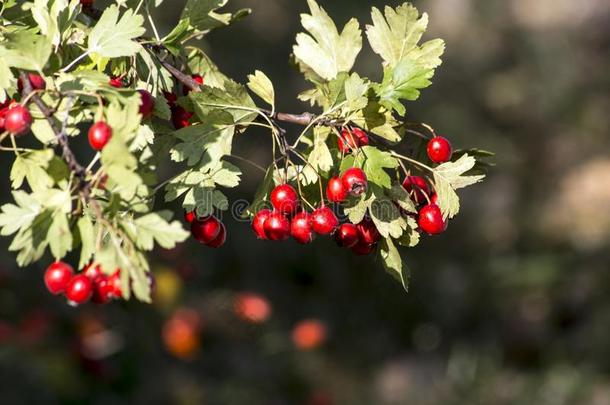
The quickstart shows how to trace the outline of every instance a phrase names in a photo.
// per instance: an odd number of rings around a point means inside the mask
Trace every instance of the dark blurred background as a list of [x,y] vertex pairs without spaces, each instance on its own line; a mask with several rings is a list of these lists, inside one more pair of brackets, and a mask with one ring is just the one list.
[[[462,192],[462,211],[442,237],[425,238],[418,248],[403,252],[411,270],[411,288],[407,295],[374,258],[358,258],[322,239],[307,247],[258,242],[247,225],[226,218],[230,236],[224,249],[215,252],[190,241],[176,251],[156,253],[154,265],[158,289],[155,304],[126,303],[74,309],[46,292],[42,279],[45,263],[18,270],[2,238],[0,278],[0,403],[120,404],[125,403],[314,405],[491,404],[610,404],[610,147],[610,3],[606,0],[421,0],[413,3],[431,16],[427,38],[443,37],[448,50],[433,83],[418,102],[407,105],[410,120],[430,123],[458,147],[476,146],[498,153],[487,181]],[[307,87],[302,77],[289,67],[288,60],[305,0],[233,0],[228,8],[252,7],[254,14],[230,28],[213,32],[204,46],[223,71],[242,83],[256,68],[265,71],[275,84],[279,109],[299,113],[308,107],[296,100],[296,94]],[[322,4],[342,27],[351,15],[368,24],[370,6],[383,7],[383,1],[321,0]],[[239,153],[268,164],[267,138],[248,133],[240,139]],[[155,16],[164,35],[177,20],[183,1],[167,0]],[[356,65],[361,73],[377,80],[381,74],[377,56],[366,46]],[[251,196],[261,177],[245,166],[244,186],[232,198]],[[8,202],[8,176],[2,176],[2,203]],[[9,155],[0,162],[6,173]]]

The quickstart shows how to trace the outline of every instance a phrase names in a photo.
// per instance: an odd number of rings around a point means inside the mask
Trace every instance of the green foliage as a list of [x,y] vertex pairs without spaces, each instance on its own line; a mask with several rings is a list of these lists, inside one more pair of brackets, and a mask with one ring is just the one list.
[[[277,89],[270,78],[258,69],[242,85],[225,76],[204,51],[190,43],[249,14],[249,10],[223,11],[229,0],[189,0],[176,26],[160,39],[151,17],[148,21],[153,29],[148,33],[143,24],[148,7],[165,7],[170,3],[157,0],[135,10],[135,2],[118,2],[86,17],[78,0],[35,0],[18,9],[13,2],[5,2],[0,17],[0,100],[11,98],[28,105],[33,116],[32,132],[39,145],[32,150],[15,146],[18,140],[6,133],[0,135],[3,149],[15,155],[10,175],[14,201],[0,208],[0,234],[14,237],[9,249],[16,252],[19,265],[28,265],[49,253],[55,259],[62,259],[71,252],[79,252],[78,269],[97,263],[107,275],[121,269],[122,295],[150,302],[149,267],[145,254],[157,245],[169,250],[189,236],[163,204],[181,199],[182,208],[203,217],[229,208],[229,200],[222,190],[239,186],[243,170],[227,161],[240,134],[255,125],[268,128],[273,145],[263,180],[244,216],[251,218],[267,199],[274,185],[283,181],[298,182],[302,201],[313,206],[322,203],[320,191],[329,179],[352,167],[362,168],[368,179],[368,192],[358,198],[352,198],[341,207],[355,225],[369,216],[383,238],[378,251],[384,266],[407,289],[408,273],[396,246],[414,247],[421,238],[413,215],[418,208],[399,180],[413,170],[424,170],[435,190],[443,214],[450,219],[460,210],[456,190],[480,181],[485,164],[474,159],[487,156],[482,151],[458,152],[454,161],[434,167],[398,152],[403,145],[406,108],[403,102],[417,100],[422,89],[429,86],[444,50],[444,41],[437,39],[420,44],[429,19],[409,4],[372,10],[372,25],[365,26],[371,49],[381,57],[382,81],[364,77],[353,70],[363,44],[359,21],[350,19],[341,32],[325,10],[313,0],[308,0],[310,13],[300,17],[305,32],[297,33],[293,59],[312,87],[298,96],[320,110],[299,116],[277,113]],[[86,136],[86,126],[102,119],[112,128],[112,137],[91,162],[85,163],[70,150],[70,143],[76,136]],[[343,130],[366,130],[371,141],[347,154],[335,146]],[[29,95],[17,93],[17,77],[23,72],[38,72],[45,79],[46,89]],[[142,116],[140,88],[148,90],[155,100],[151,118]],[[303,125],[303,131],[294,137],[280,126],[283,120]],[[169,161],[173,176],[159,182],[157,171]],[[193,91],[187,77],[203,76],[204,84]],[[109,79],[123,80],[124,88],[112,87]],[[39,97],[46,110],[31,103],[33,97]],[[166,92],[184,96],[166,101]],[[259,107],[251,94],[265,102]]]

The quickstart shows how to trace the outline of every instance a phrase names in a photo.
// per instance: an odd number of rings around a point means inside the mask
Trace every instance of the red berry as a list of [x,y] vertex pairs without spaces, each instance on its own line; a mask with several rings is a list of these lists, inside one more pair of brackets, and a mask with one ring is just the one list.
[[312,218],[310,214],[304,211],[297,214],[292,218],[291,225],[291,236],[298,242],[302,244],[308,244],[312,242],[314,238],[314,233],[312,229]]
[[[204,78],[200,75],[199,74],[195,74],[190,77],[197,83],[197,84],[201,86],[204,82]],[[184,86],[183,91],[183,93],[185,96],[189,94],[191,90],[191,89],[186,86]]]
[[430,195],[430,200],[431,204],[434,204],[439,205],[437,204],[438,202],[438,195],[436,193],[432,193],[431,197]]
[[14,135],[20,135],[29,130],[32,122],[32,118],[27,108],[19,104],[17,104],[11,108],[6,112],[4,126],[7,131]]
[[113,297],[116,298],[121,298],[122,296],[121,270],[117,269],[109,278],[109,283],[111,287],[111,292]]
[[112,128],[108,124],[103,121],[99,121],[90,127],[88,132],[88,136],[89,142],[92,148],[97,151],[101,151],[104,147],[110,140],[112,136]]
[[446,162],[450,160],[452,155],[452,147],[449,141],[445,137],[436,136],[429,141],[427,148],[428,155],[431,161],[437,163],[442,163]]
[[296,190],[291,186],[287,184],[283,184],[274,188],[274,189],[271,193],[271,202],[275,209],[281,213],[288,215],[291,215],[295,213],[299,206],[299,199]]
[[353,167],[347,170],[343,173],[342,178],[342,182],[344,187],[349,194],[355,197],[357,197],[367,192],[368,183],[366,175],[362,169]]
[[363,241],[360,241],[350,249],[355,254],[361,256],[365,256],[370,254],[374,252],[376,245],[374,244],[369,244]]
[[348,195],[347,191],[344,186],[341,178],[337,177],[332,177],[329,181],[327,186],[326,193],[327,199],[331,202],[335,202],[340,203],[346,200]]
[[419,176],[409,176],[404,179],[402,184],[413,200],[417,203],[421,203],[426,202],[426,195],[430,195],[430,189],[427,182],[423,177]]
[[[46,89],[46,83],[43,78],[39,74],[33,73],[28,73],[28,78],[31,86],[33,90],[42,90]],[[23,84],[21,78],[19,78],[18,81],[18,91],[21,92],[23,91]]]
[[434,235],[442,233],[446,230],[447,226],[447,221],[443,217],[442,213],[439,207],[435,204],[430,204],[423,207],[419,212],[418,220],[418,224],[421,230],[431,235]]
[[93,5],[94,1],[95,0],[80,0],[80,4],[84,7],[91,7]]
[[197,218],[196,215],[195,211],[185,211],[184,214],[184,218],[187,223],[191,223]]
[[110,86],[117,88],[122,88],[124,87],[123,80],[119,77],[111,77],[109,81]]
[[367,244],[373,244],[377,243],[381,239],[381,235],[377,229],[373,221],[369,218],[365,218],[362,222],[356,225],[360,236],[360,241],[361,241]]
[[356,226],[350,223],[344,223],[339,227],[335,233],[335,240],[339,247],[351,248],[357,244],[360,240],[360,236]]
[[93,281],[97,280],[99,278],[104,275],[99,265],[95,266],[91,265],[89,265],[84,268],[82,275],[83,274]]
[[219,220],[213,216],[209,216],[204,218],[194,220],[191,224],[191,232],[194,238],[201,243],[206,245],[213,241],[218,237],[220,233],[222,228],[221,224]]
[[73,275],[73,268],[69,264],[62,262],[58,261],[53,263],[49,266],[45,272],[44,279],[47,288],[51,293],[56,295],[61,293],[65,291],[66,287]]
[[362,130],[358,128],[355,128],[351,130],[345,128],[342,130],[341,135],[337,140],[338,146],[340,151],[344,153],[348,153],[352,150],[368,145],[369,143],[368,135]]
[[144,119],[148,118],[151,116],[154,109],[154,99],[152,95],[148,91],[140,89],[139,92],[141,98],[141,102],[139,111],[141,115],[142,115]]
[[79,274],[72,277],[66,288],[65,293],[68,300],[72,303],[76,304],[80,304],[84,303],[90,299],[93,293],[93,283],[88,277],[83,274]]
[[104,274],[95,279],[93,287],[92,301],[97,304],[106,304],[110,302],[114,297],[114,289],[110,281],[110,277]]
[[163,92],[163,94],[168,104],[172,107],[176,105],[177,101],[178,98],[176,94],[171,92]]
[[190,126],[190,120],[194,114],[184,109],[183,107],[178,106],[173,109],[172,114],[172,121],[175,128],[179,129]]
[[222,222],[220,223],[221,227],[220,232],[216,238],[207,244],[208,247],[215,248],[219,248],[223,246],[225,244],[226,240],[226,228],[225,226]]
[[285,215],[277,211],[275,211],[270,213],[268,217],[264,223],[264,231],[267,239],[275,241],[282,241],[288,239],[290,235],[290,222]]
[[263,209],[256,213],[253,219],[252,227],[258,239],[267,239],[264,227],[265,222],[269,217],[272,212],[268,209]]
[[334,213],[329,207],[324,206],[315,210],[312,215],[312,227],[315,232],[322,235],[327,235],[333,233],[339,225],[339,221]]

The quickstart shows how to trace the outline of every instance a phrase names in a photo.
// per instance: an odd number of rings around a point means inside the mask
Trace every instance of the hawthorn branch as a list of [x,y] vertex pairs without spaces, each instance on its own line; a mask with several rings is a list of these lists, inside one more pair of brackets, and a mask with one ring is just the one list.
[[54,133],[57,140],[58,144],[62,151],[62,156],[68,167],[77,177],[79,182],[78,187],[84,198],[89,201],[90,189],[90,185],[86,180],[87,170],[79,163],[70,147],[66,130],[67,116],[61,127],[58,124],[53,117],[55,110],[47,105],[38,94],[34,92],[26,72],[20,71],[20,79],[23,85],[22,97],[28,97],[28,95],[44,116]]

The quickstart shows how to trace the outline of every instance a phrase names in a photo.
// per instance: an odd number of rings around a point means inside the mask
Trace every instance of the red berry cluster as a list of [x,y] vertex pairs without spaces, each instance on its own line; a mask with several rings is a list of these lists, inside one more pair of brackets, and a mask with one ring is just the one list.
[[[259,239],[277,241],[283,241],[291,237],[301,244],[307,244],[312,242],[316,235],[334,235],[335,239],[340,246],[349,248],[358,254],[367,254],[372,252],[376,243],[380,240],[380,236],[372,221],[366,220],[357,225],[347,223],[341,225],[334,211],[323,203],[311,213],[302,209],[297,192],[293,187],[287,184],[283,184],[274,188],[269,197],[274,210],[264,209],[257,212],[252,223],[252,228]],[[334,203],[340,203],[346,200],[350,196],[357,197],[366,192],[368,184],[365,173],[360,168],[350,168],[344,172],[341,177],[333,177],[329,182],[327,189],[327,199]]]
[[211,248],[221,248],[225,243],[227,234],[225,225],[219,219],[212,215],[200,218],[197,218],[196,212],[185,212],[185,221],[191,224],[191,234],[197,241]]
[[337,138],[337,142],[339,150],[343,153],[349,153],[352,151],[367,145],[369,144],[369,140],[368,136],[365,131],[359,128],[347,129],[349,128],[345,128],[341,131],[341,135]]
[[[180,129],[191,125],[191,119],[195,114],[178,105],[177,102],[178,98],[176,94],[171,92],[164,92],[164,95],[170,107],[172,115],[172,123],[176,129]],[[204,84],[204,78],[200,75],[196,74],[191,76],[194,81],[200,85]],[[190,91],[191,90],[185,87],[183,93],[185,96],[189,94]]]
[[70,265],[61,261],[57,261],[50,265],[45,272],[44,278],[47,289],[54,295],[64,294],[71,305],[79,305],[91,300],[95,303],[100,304],[106,304],[115,299],[119,299],[122,295],[120,275],[120,269],[116,270],[113,274],[109,276],[103,273],[100,267],[90,265],[85,268],[82,273],[76,274]]
[[[407,176],[403,182],[403,186],[417,206],[419,207],[417,217],[419,229],[428,234],[433,235],[442,233],[447,229],[448,223],[437,204],[437,195],[432,192],[426,179],[420,176]],[[450,161],[452,154],[452,147],[449,141],[445,137],[436,136],[429,141],[427,148],[428,156],[433,163],[444,163]]]

